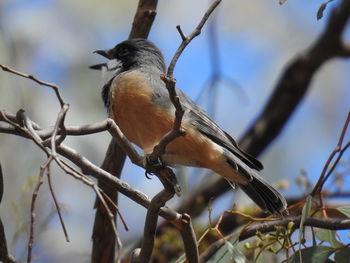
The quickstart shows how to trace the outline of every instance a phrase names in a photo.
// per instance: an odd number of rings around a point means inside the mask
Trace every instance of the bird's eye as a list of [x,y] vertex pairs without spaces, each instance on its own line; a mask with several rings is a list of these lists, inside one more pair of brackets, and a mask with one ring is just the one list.
[[130,54],[130,50],[126,48],[120,48],[118,51],[118,56],[120,57],[124,57]]

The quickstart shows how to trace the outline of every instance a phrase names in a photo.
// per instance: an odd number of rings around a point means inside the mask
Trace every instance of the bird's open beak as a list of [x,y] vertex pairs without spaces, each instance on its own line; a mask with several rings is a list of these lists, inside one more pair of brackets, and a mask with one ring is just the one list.
[[92,53],[96,53],[108,59],[114,59],[111,57],[111,53],[110,55],[109,50],[97,50]]

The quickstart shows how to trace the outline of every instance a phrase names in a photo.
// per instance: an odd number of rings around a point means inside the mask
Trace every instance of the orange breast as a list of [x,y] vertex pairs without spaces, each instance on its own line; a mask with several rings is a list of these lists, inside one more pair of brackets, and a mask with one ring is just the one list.
[[[111,105],[111,116],[128,139],[143,149],[146,154],[151,153],[154,147],[166,133],[172,129],[174,118],[174,113],[156,106],[152,100],[152,92],[150,84],[148,80],[142,73],[136,72],[129,72],[121,75],[113,81],[110,97]],[[168,144],[166,151],[162,158],[167,163],[209,168],[217,172],[226,177],[238,176],[232,173],[232,167],[228,166],[225,160],[222,148],[200,133],[192,126],[183,121],[182,126],[187,135],[178,138]]]
[[158,108],[153,104],[149,80],[141,73],[135,71],[123,74],[116,79],[113,83],[111,93],[111,111],[112,117],[129,140],[145,150],[152,149],[157,143],[163,135],[171,129],[173,118]]

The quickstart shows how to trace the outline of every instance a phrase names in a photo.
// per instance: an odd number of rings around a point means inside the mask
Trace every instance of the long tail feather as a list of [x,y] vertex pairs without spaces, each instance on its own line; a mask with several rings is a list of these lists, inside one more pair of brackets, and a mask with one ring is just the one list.
[[284,197],[275,189],[261,177],[258,175],[253,175],[253,180],[246,184],[241,184],[239,185],[244,192],[262,209],[271,213],[272,214],[285,214],[287,213],[286,209],[287,203]]

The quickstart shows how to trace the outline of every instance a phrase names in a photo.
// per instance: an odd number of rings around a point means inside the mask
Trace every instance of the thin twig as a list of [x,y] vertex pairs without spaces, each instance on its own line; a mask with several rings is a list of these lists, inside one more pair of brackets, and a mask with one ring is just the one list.
[[136,150],[128,140],[122,132],[118,126],[112,119],[108,119],[107,121],[108,126],[108,130],[110,133],[117,141],[123,150],[128,156],[133,163],[139,166],[144,168],[145,166],[144,158],[139,155]]
[[[341,133],[339,137],[337,145],[328,158],[324,166],[320,176],[311,193],[312,196],[314,196],[322,191],[322,187],[333,171],[334,170],[342,155],[346,150],[349,146],[350,142],[347,143],[343,149],[342,146],[343,142],[350,120],[350,113],[349,111],[345,122],[344,123]],[[330,170],[329,167],[333,159],[337,153],[339,153],[337,158]]]
[[30,233],[29,235],[28,246],[27,263],[30,263],[32,259],[32,251],[34,240],[34,227],[36,215],[35,210],[36,202],[39,191],[40,188],[43,183],[43,179],[44,173],[47,168],[50,164],[52,160],[52,157],[49,157],[44,164],[40,166],[40,171],[37,184],[32,195],[31,206],[30,210],[31,214],[30,223]]
[[149,157],[153,162],[158,160],[164,152],[167,145],[178,137],[185,135],[185,131],[181,128],[182,119],[184,114],[184,111],[179,98],[177,95],[175,85],[176,81],[173,77],[173,73],[178,59],[188,44],[197,36],[201,33],[201,30],[208,19],[210,15],[220,3],[222,0],[215,0],[211,5],[206,12],[200,22],[192,33],[187,37],[184,34],[180,26],[176,27],[182,39],[182,42],[175,53],[167,70],[167,75],[161,75],[160,77],[165,84],[169,94],[170,99],[175,108],[175,118],[174,122],[173,127],[168,133],[164,135],[158,144],[154,147],[153,151]]
[[48,183],[50,192],[54,202],[56,209],[62,228],[63,231],[67,242],[70,242],[69,236],[64,222],[60,206],[57,199],[54,191],[53,188],[51,180],[51,170],[50,166],[48,166],[47,173]]
[[[53,131],[50,141],[52,154],[55,155],[56,155],[56,146],[63,142],[66,137],[66,131],[64,123],[67,112],[69,109],[69,105],[64,103],[56,119],[56,122]],[[59,138],[56,141],[56,137],[58,133],[58,130],[60,130],[61,134]],[[45,141],[44,144],[45,146]]]
[[64,102],[59,92],[59,88],[57,85],[44,81],[41,80],[32,75],[22,73],[11,68],[7,66],[0,64],[0,68],[4,71],[9,72],[22,77],[25,78],[30,79],[39,84],[40,85],[49,87],[53,89],[59,102],[62,108],[64,104]]
[[125,230],[128,231],[129,229],[128,225],[127,225],[126,221],[123,216],[120,212],[118,206],[112,201],[114,200],[111,200],[109,196],[101,190],[101,192],[104,198],[106,198],[107,201],[113,206],[117,213],[120,219],[121,220]]
[[117,257],[116,262],[119,263],[120,261],[122,246],[122,244],[120,240],[116,224],[115,219],[116,219],[114,213],[112,213],[110,209],[100,191],[100,190],[97,185],[93,185],[95,186],[93,188],[99,200],[102,204],[109,218],[114,234],[115,237],[117,241]]
[[176,27],[182,39],[182,42],[176,52],[169,65],[167,72],[167,77],[172,78],[175,66],[179,58],[183,51],[190,42],[201,33],[201,31],[204,25],[208,19],[210,15],[220,3],[222,1],[220,0],[215,0],[208,9],[195,29],[190,35],[186,37],[181,29],[179,25]]

